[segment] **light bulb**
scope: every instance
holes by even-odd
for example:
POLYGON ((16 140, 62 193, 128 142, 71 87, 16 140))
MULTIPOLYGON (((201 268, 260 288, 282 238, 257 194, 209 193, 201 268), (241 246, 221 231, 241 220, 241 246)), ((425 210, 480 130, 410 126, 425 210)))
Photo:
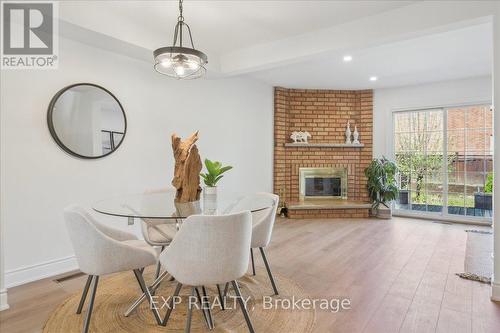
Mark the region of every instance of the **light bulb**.
POLYGON ((190 69, 194 71, 197 71, 200 67, 200 66, 197 62, 193 61, 189 61, 187 64, 189 68, 190 69))
POLYGON ((174 67, 174 71, 176 72, 177 76, 183 76, 185 73, 185 69, 183 65, 184 64, 176 64, 174 67))
POLYGON ((349 55, 345 55, 343 58, 344 62, 348 62, 352 61, 352 56, 349 55))

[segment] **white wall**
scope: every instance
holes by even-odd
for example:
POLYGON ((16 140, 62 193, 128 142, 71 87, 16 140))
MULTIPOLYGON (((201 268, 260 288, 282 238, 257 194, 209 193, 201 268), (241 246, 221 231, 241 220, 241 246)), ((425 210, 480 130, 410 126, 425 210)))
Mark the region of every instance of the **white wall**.
POLYGON ((491 77, 480 77, 468 79, 449 81, 413 86, 385 89, 378 89, 374 91, 374 110, 373 155, 376 157, 385 156, 390 157, 393 153, 393 121, 392 114, 394 110, 409 109, 415 109, 431 107, 449 106, 476 103, 491 103, 492 99, 492 82, 491 77))
MULTIPOLYGON (((27 70, 1 71, 1 217, 5 254, 6 285, 11 286, 74 268, 76 264, 62 218, 62 209, 73 202, 86 205, 105 197, 129 193, 139 193, 149 188, 166 187, 170 182, 174 171, 170 137, 174 131, 184 137, 200 129, 199 150, 203 158, 215 159, 234 166, 221 182, 221 191, 228 193, 240 193, 272 190, 273 111, 273 94, 272 87, 253 80, 240 78, 213 80, 176 81, 156 73, 150 64, 98 49, 66 39, 60 39, 60 65, 58 70, 27 70), (79 82, 97 83, 108 89, 121 101, 127 117, 128 129, 124 142, 116 152, 105 158, 97 160, 84 160, 71 157, 58 147, 50 135, 46 122, 47 107, 53 95, 64 86, 79 82)), ((127 221, 118 218, 117 225, 124 226, 127 221)))

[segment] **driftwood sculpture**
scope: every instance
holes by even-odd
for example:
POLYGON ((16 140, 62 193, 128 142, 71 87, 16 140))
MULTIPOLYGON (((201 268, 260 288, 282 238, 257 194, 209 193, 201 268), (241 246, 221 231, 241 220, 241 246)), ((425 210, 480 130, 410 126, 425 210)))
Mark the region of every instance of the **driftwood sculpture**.
POLYGON ((199 200, 201 191, 200 182, 200 173, 202 169, 201 159, 197 147, 195 143, 198 139, 198 131, 197 131, 184 141, 174 133, 172 136, 172 145, 175 163, 174 177, 171 184, 177 189, 176 198, 176 202, 182 203, 191 202, 199 200))

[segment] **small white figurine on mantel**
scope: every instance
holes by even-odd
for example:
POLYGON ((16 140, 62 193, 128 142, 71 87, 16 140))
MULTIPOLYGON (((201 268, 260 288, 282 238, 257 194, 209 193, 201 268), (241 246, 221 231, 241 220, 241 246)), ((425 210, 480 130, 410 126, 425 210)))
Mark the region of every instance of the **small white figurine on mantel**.
POLYGON ((305 132, 301 132, 293 131, 290 137, 294 142, 292 143, 308 143, 308 138, 312 137, 310 133, 306 131, 305 132))
POLYGON ((345 144, 351 144, 351 136, 350 121, 348 121, 347 124, 345 134, 346 137, 345 144))
POLYGON ((360 144, 359 139, 359 134, 356 124, 355 127, 353 134, 353 142, 351 143, 358 145, 360 144))

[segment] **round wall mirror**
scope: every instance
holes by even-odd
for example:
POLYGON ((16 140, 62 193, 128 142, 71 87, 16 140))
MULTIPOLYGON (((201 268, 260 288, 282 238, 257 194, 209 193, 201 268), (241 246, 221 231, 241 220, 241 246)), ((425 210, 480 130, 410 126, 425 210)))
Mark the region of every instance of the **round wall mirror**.
POLYGON ((62 149, 72 155, 82 158, 93 159, 103 157, 110 154, 118 148, 124 139, 127 125, 125 113, 118 99, 110 92, 104 88, 94 84, 86 83, 80 83, 66 87, 58 92, 52 99, 49 106, 47 117, 48 125, 51 135, 62 149))

